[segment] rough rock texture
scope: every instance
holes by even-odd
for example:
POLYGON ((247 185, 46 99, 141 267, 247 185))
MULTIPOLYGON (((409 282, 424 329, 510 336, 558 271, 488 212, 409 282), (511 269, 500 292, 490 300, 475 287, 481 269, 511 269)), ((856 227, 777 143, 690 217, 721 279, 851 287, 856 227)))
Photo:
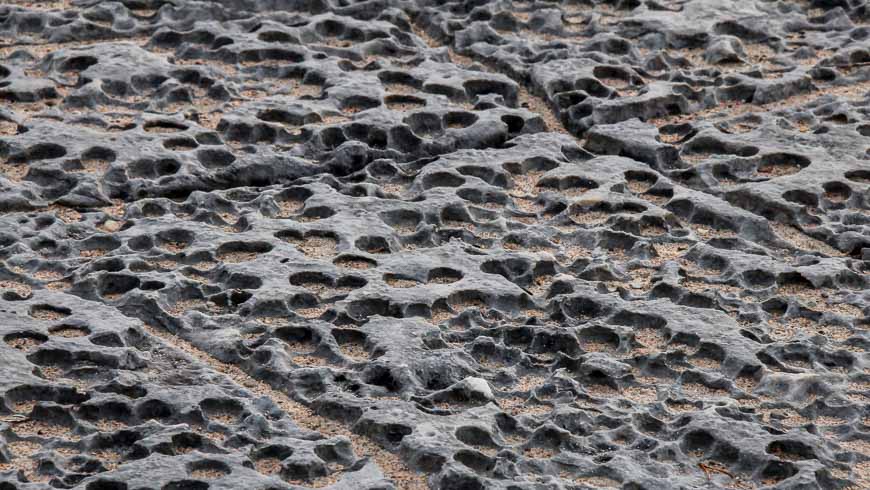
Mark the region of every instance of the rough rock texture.
POLYGON ((132 490, 333 488, 338 489, 870 489, 870 289, 870 4, 863 0, 621 0, 617 1, 185 0, 5 0, 0 10, 0 336, 0 489, 132 490))

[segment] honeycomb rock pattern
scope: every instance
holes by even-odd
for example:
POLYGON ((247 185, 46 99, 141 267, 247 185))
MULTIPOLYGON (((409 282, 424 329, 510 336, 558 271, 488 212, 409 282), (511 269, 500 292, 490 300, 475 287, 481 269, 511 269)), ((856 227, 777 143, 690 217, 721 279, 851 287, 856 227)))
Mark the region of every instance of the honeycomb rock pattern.
POLYGON ((870 489, 870 4, 864 0, 367 1, 8 0, 0 6, 0 452, 0 490, 65 488, 86 490, 333 489, 539 490, 550 489, 870 489))

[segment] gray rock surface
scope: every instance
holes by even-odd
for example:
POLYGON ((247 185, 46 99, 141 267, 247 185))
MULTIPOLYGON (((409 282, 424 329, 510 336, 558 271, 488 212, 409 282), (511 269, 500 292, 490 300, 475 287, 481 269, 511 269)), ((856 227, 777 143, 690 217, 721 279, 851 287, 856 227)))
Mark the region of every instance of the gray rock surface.
POLYGON ((0 452, 0 490, 56 488, 91 490, 334 489, 870 489, 870 318, 870 7, 865 0, 368 1, 8 0, 0 6, 0 452))

